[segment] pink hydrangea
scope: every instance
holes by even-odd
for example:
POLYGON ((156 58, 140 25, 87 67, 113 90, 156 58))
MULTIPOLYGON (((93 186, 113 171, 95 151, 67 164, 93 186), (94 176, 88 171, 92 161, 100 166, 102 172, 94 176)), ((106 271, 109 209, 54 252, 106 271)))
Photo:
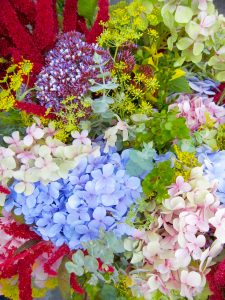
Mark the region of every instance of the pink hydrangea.
POLYGON ((208 118, 209 119, 218 124, 221 124, 225 122, 225 108, 214 103, 212 98, 206 97, 208 96, 190 95, 182 94, 177 100, 175 104, 170 105, 169 108, 170 109, 178 108, 179 114, 178 112, 177 117, 185 117, 187 126, 191 129, 189 130, 193 131, 198 130, 198 128, 206 123, 208 118))
POLYGON ((225 231, 225 209, 221 207, 215 192, 216 187, 216 183, 208 180, 203 174, 203 169, 199 167, 192 170, 190 180, 186 183, 181 176, 177 177, 176 183, 170 187, 170 198, 164 200, 162 207, 156 214, 157 222, 152 223, 148 231, 136 237, 136 241, 139 240, 140 261, 143 261, 143 267, 145 276, 132 275, 134 283, 139 286, 145 298, 149 299, 155 290, 159 290, 163 293, 169 296, 172 290, 178 290, 181 296, 191 300, 202 291, 206 283, 206 275, 209 271, 209 267, 213 264, 213 259, 222 251, 225 240, 222 233, 225 231))

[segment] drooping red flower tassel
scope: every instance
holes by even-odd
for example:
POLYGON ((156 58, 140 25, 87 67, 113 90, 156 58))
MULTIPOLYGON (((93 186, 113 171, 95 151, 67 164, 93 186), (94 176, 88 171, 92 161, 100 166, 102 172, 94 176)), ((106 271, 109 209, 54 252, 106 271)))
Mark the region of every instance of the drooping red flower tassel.
POLYGON ((15 222, 15 221, 5 224, 6 223, 1 223, 1 220, 0 223, 0 228, 7 234, 15 238, 17 238, 31 240, 35 239, 36 240, 41 240, 40 236, 37 235, 34 231, 30 230, 30 228, 28 225, 24 224, 20 224, 15 222))
POLYGON ((77 281, 77 279, 74 273, 72 273, 70 277, 70 284, 74 291, 79 294, 84 294, 85 292, 85 290, 81 287, 77 281))
POLYGON ((35 18, 36 13, 35 6, 34 2, 31 0, 10 0, 11 5, 17 10, 17 13, 19 13, 25 16, 27 20, 28 21, 33 25, 35 18))
POLYGON ((8 195, 10 194, 10 191, 6 188, 4 186, 0 185, 0 193, 2 193, 8 195))
POLYGON ((225 102, 225 83, 221 83, 218 88, 219 90, 214 97, 214 102, 218 104, 224 104, 225 102))
POLYGON ((32 300, 32 284, 31 280, 32 266, 32 260, 28 257, 27 256, 26 261, 22 260, 18 262, 18 282, 19 294, 19 298, 22 300, 32 300))
POLYGON ((43 59, 42 55, 36 46, 33 40, 31 35, 28 31, 19 20, 17 16, 15 11, 9 1, 10 0, 5 0, 1 2, 0 17, 0 21, 7 29, 9 36, 12 40, 17 49, 19 49, 20 53, 27 59, 31 60, 34 63, 36 71, 40 70, 42 65, 43 65, 43 59))
POLYGON ((68 246, 64 244, 65 245, 63 245, 57 249, 49 259, 45 265, 44 266, 44 271, 48 274, 52 276, 56 276, 58 274, 52 269, 52 265, 58 260, 64 256, 70 253, 70 250, 68 246))
POLYGON ((43 106, 33 103, 29 103, 21 101, 15 101, 14 107, 18 109, 27 113, 28 114, 33 114, 33 115, 42 117, 48 119, 54 119, 56 118, 54 114, 52 113, 48 113, 46 116, 47 109, 43 106))
POLYGON ((58 32, 57 21, 56 9, 56 5, 55 0, 38 0, 36 6, 36 18, 34 34, 33 33, 34 38, 37 42, 37 46, 41 51, 45 51, 51 49, 53 46, 55 42, 56 36, 58 32))
POLYGON ((84 30, 87 32, 84 32, 86 37, 86 41, 89 43, 95 43, 97 39, 98 36, 103 32, 103 28, 101 24, 99 23, 104 22, 108 21, 109 17, 109 1, 107 0, 98 0, 98 13, 95 21, 90 31, 84 30))
POLYGON ((225 271, 225 260, 212 267, 211 270, 206 276, 207 281, 210 289, 213 293, 213 295, 208 299, 213 300, 222 300, 224 299, 225 283, 225 275, 224 277, 225 271))
POLYGON ((98 260, 98 269, 99 271, 113 273, 114 272, 114 268, 111 266, 107 266, 107 270, 106 268, 103 268, 103 263, 100 258, 96 259, 98 260))
POLYGON ((63 31, 66 32, 73 31, 77 29, 77 0, 66 0, 65 3, 63 15, 63 31))

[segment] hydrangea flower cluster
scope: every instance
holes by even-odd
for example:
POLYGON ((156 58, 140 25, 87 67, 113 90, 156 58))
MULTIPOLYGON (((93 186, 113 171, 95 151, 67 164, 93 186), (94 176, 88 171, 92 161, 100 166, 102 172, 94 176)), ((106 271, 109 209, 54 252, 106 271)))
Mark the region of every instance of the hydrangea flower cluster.
POLYGON ((57 111, 60 107, 60 102, 71 96, 75 96, 75 101, 79 102, 82 97, 87 94, 88 90, 91 85, 89 80, 93 79, 97 80, 98 70, 95 66, 93 58, 95 52, 101 56, 105 65, 103 69, 107 70, 109 67, 110 56, 107 51, 102 49, 96 44, 90 44, 85 41, 85 37, 77 32, 74 31, 66 33, 60 35, 54 48, 50 51, 46 57, 46 63, 39 74, 36 83, 38 91, 36 96, 40 103, 48 108, 51 107, 57 111))
POLYGON ((134 282, 139 285, 146 299, 150 299, 153 292, 159 289, 163 294, 170 295, 171 290, 179 290, 181 296, 191 299, 202 292, 206 282, 205 276, 213 260, 222 250, 225 242, 224 235, 224 208, 221 208, 217 197, 215 193, 216 187, 215 182, 209 180, 204 176, 202 166, 192 169, 190 180, 185 183, 182 177, 178 177, 176 183, 171 186, 169 190, 171 197, 165 200, 161 209, 157 215, 157 221, 150 226, 150 231, 141 233, 137 235, 143 245, 140 257, 144 257, 144 269, 148 271, 146 280, 137 281, 135 275, 133 275, 134 282))
MULTIPOLYGON (((16 180, 17 182, 14 186, 15 191, 18 193, 23 193, 26 195, 31 195, 35 189, 34 182, 40 182, 44 184, 66 177, 69 171, 75 167, 78 164, 81 157, 91 152, 94 156, 99 154, 99 146, 92 147, 91 141, 88 139, 80 141, 76 134, 74 136, 74 144, 70 145, 65 144, 55 138, 54 135, 56 132, 52 123, 49 123, 49 127, 43 127, 37 119, 37 124, 34 124, 26 129, 26 134, 24 138, 21 138, 18 131, 12 133, 11 137, 4 136, 4 140, 8 145, 8 147, 0 147, 0 184, 4 187, 6 187, 10 180, 16 180)), ((4 203, 5 195, 1 194, 2 205, 4 203)))
POLYGON ((218 90, 219 83, 217 83, 214 81, 209 79, 205 79, 201 80, 197 77, 195 76, 188 78, 189 82, 189 86, 192 87, 190 88, 201 95, 206 95, 211 96, 215 95, 218 90))
POLYGON ((218 182, 217 192, 220 202, 224 204, 225 202, 225 151, 212 152, 210 149, 203 149, 199 148, 198 151, 198 159, 201 164, 203 164, 205 174, 210 181, 215 180, 218 182))
POLYGON ((95 158, 91 153, 88 157, 81 158, 79 164, 70 172, 66 178, 55 181, 45 185, 39 182, 35 183, 35 191, 30 195, 20 194, 13 192, 6 203, 5 209, 9 211, 13 209, 16 215, 23 215, 27 224, 33 224, 36 232, 43 237, 44 240, 50 240, 57 246, 67 243, 71 249, 82 248, 82 242, 86 242, 90 240, 96 239, 99 235, 100 228, 107 231, 112 230, 119 236, 131 230, 128 226, 123 224, 128 208, 138 200, 141 196, 142 190, 139 178, 130 176, 125 172, 125 166, 129 153, 126 151, 120 155, 115 152, 102 155, 95 158))
POLYGON ((193 131, 197 130, 200 127, 205 124, 210 120, 215 123, 220 124, 225 123, 225 108, 221 106, 216 105, 213 101, 213 99, 206 96, 193 95, 187 95, 183 94, 175 101, 177 102, 169 106, 169 110, 170 109, 178 108, 179 113, 178 113, 177 117, 185 117, 187 126, 193 131))

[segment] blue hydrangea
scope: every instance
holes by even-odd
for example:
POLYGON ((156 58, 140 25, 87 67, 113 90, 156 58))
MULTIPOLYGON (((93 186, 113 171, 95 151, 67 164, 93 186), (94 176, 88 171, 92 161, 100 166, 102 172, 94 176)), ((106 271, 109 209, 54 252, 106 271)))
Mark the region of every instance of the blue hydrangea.
POLYGON ((198 159, 201 164, 203 164, 205 176, 206 175, 210 181, 214 180, 218 180, 218 185, 217 194, 221 203, 225 204, 225 150, 221 151, 213 152, 210 148, 206 147, 199 147, 197 150, 198 159))
POLYGON ((202 95, 206 95, 211 96, 215 95, 218 90, 219 83, 214 81, 210 79, 202 79, 202 80, 197 77, 194 76, 189 78, 188 77, 189 85, 191 88, 193 90, 198 93, 202 95))
POLYGON ((107 231, 114 231, 116 235, 131 234, 131 229, 124 223, 129 207, 141 198, 142 192, 141 183, 139 177, 129 176, 124 169, 129 155, 129 151, 124 151, 121 155, 115 152, 106 154, 102 153, 100 157, 95 158, 92 156, 82 158, 78 166, 68 174, 67 178, 63 179, 44 185, 39 182, 35 184, 35 189, 32 195, 28 196, 15 193, 12 186, 12 192, 5 204, 5 208, 8 212, 13 210, 16 215, 23 215, 24 219, 27 224, 33 224, 34 229, 45 240, 51 240, 55 245, 59 246, 65 243, 72 249, 82 248, 82 242, 86 242, 90 240, 98 238, 100 227, 107 231))

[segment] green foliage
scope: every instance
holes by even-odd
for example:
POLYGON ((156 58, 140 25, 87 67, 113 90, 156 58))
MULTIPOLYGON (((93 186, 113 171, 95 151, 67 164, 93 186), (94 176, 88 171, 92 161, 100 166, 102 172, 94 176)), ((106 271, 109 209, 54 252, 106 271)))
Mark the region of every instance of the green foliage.
POLYGON ((78 13, 79 15, 84 17, 87 21, 87 24, 90 25, 92 24, 95 16, 97 5, 97 0, 78 0, 78 13))
POLYGON ((169 197, 168 193, 168 189, 167 187, 172 184, 173 180, 174 182, 175 171, 171 166, 171 162, 169 161, 165 161, 157 164, 154 168, 144 179, 142 183, 143 190, 145 194, 151 198, 154 198, 156 201, 156 203, 160 204, 163 200, 169 197))
POLYGON ((90 80, 92 86, 90 87, 90 91, 94 93, 98 93, 100 92, 103 94, 98 98, 97 98, 92 102, 92 106, 93 112, 100 115, 104 115, 109 109, 109 105, 113 103, 114 99, 113 98, 109 96, 109 92, 112 90, 116 89, 119 85, 113 81, 109 80, 111 75, 109 72, 104 72, 104 67, 107 63, 107 61, 103 63, 101 56, 96 53, 94 55, 94 62, 96 63, 95 67, 99 69, 99 73, 98 78, 102 79, 102 83, 97 82, 94 80, 90 80), (107 78, 107 82, 106 84, 106 80, 107 78))
POLYGON ((180 93, 178 92, 187 93, 191 93, 191 90, 187 80, 183 75, 182 77, 180 77, 170 81, 169 86, 169 93, 180 93))
POLYGON ((140 151, 132 149, 130 151, 129 160, 127 164, 126 165, 126 172, 132 176, 139 176, 143 174, 144 172, 152 170, 153 166, 153 161, 156 156, 156 152, 152 147, 152 143, 148 143, 150 144, 144 144, 144 147, 142 151, 140 151))
POLYGON ((156 112, 150 120, 146 122, 146 131, 137 134, 137 139, 138 143, 148 142, 153 141, 154 146, 158 153, 162 153, 168 151, 172 143, 175 139, 180 140, 185 139, 189 139, 190 137, 189 129, 187 127, 185 123, 185 119, 183 117, 177 118, 177 111, 167 111, 163 110, 160 112, 156 112))
POLYGON ((4 137, 2 136, 11 136, 12 132, 15 131, 19 131, 22 133, 25 131, 23 121, 22 123, 20 111, 12 110, 9 112, 0 112, 0 145, 4 143, 2 138, 4 137))
POLYGON ((123 242, 114 235, 114 233, 110 232, 101 232, 101 234, 100 239, 91 241, 87 243, 84 243, 84 246, 87 250, 90 256, 95 257, 93 258, 98 258, 100 257, 103 263, 107 265, 113 264, 114 260, 114 254, 118 254, 124 252, 123 242))

